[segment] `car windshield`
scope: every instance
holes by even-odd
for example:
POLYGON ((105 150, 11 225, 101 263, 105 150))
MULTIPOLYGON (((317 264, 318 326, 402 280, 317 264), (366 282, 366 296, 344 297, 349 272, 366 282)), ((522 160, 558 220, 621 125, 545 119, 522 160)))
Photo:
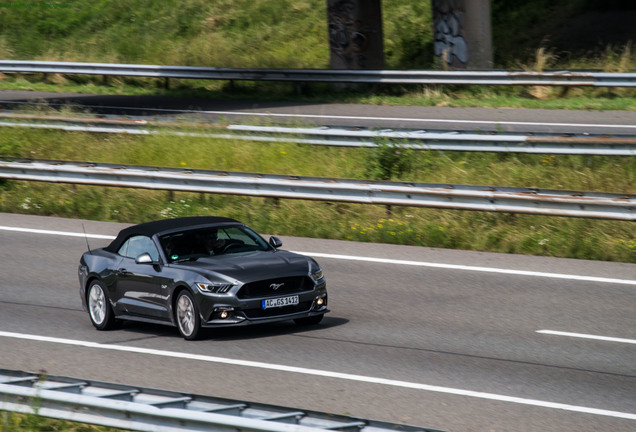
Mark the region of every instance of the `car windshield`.
POLYGON ((161 236, 160 243, 169 262, 196 260, 203 257, 231 254, 255 251, 265 251, 271 248, 262 237, 252 230, 244 226, 226 226, 224 227, 209 227, 182 231, 161 236))

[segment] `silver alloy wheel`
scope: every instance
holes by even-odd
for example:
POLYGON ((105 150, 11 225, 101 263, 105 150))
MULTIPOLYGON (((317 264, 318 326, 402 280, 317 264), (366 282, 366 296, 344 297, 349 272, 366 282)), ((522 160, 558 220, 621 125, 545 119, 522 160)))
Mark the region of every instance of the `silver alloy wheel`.
POLYGON ((99 284, 95 283, 90 288, 88 303, 89 312, 92 319, 97 325, 101 325, 104 321, 106 316, 106 300, 104 292, 99 284))
POLYGON ((178 325, 181 331, 184 335, 189 336, 193 333, 195 325, 194 306, 189 296, 184 294, 179 297, 177 305, 177 319, 178 325))

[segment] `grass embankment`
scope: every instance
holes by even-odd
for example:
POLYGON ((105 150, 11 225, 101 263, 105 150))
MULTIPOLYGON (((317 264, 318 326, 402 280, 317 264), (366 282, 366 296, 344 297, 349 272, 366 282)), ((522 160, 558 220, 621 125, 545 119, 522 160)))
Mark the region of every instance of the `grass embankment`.
MULTIPOLYGON (((389 216, 385 207, 237 197, 201 195, 16 182, 7 182, 0 191, 0 210, 130 222, 193 214, 222 214, 246 221, 261 232, 353 240, 635 262, 636 242, 632 223, 395 207, 389 216)), ((77 0, 62 8, 6 8, 0 12, 0 58, 231 67, 296 68, 325 68, 329 66, 326 2, 322 0, 227 0, 221 1, 185 0, 160 3, 144 0, 126 2, 77 0)), ((76 133, 0 130, 0 154, 27 157, 70 159, 267 173, 379 179, 387 165, 392 166, 391 179, 424 182, 456 183, 635 193, 635 158, 621 158, 425 152, 404 152, 393 161, 378 150, 314 148, 308 146, 151 137, 96 136, 76 133)), ((323 85, 305 86, 301 97, 295 94, 296 86, 272 83, 241 83, 229 89, 225 83, 171 80, 171 90, 161 89, 163 82, 154 79, 110 78, 105 84, 99 76, 0 76, 0 87, 98 93, 187 95, 201 97, 231 97, 392 104, 580 109, 636 109, 634 89, 566 89, 539 87, 376 87, 371 91, 335 94, 323 85)), ((513 40, 522 28, 534 28, 532 11, 541 11, 542 25, 562 29, 562 24, 545 22, 545 17, 572 20, 572 15, 546 13, 555 2, 536 0, 536 8, 526 1, 520 14, 514 4, 495 2, 494 38, 497 67, 517 67, 529 70, 587 68, 615 71, 633 70, 635 60, 628 43, 611 49, 591 51, 587 57, 564 56, 564 49, 540 49, 543 40, 513 40), (496 49, 503 41, 497 34, 506 34, 506 49, 496 49)), ((432 54, 433 33, 430 2, 405 3, 397 0, 382 1, 387 69, 426 69, 442 67, 432 54)), ((589 2, 581 0, 569 2, 566 13, 588 7, 589 2)))
MULTIPOLYGON (((185 0, 156 3, 148 0, 114 1, 75 0, 71 2, 49 2, 57 7, 3 7, 0 11, 0 59, 10 59, 255 68, 329 68, 329 52, 326 2, 322 0, 225 0, 221 1, 185 0)), ((219 98, 233 97, 385 104, 543 108, 561 109, 634 110, 636 92, 632 89, 572 89, 518 86, 490 88, 399 86, 375 87, 370 91, 354 93, 337 93, 322 85, 304 85, 302 97, 297 94, 298 85, 270 83, 236 83, 231 87, 220 81, 170 80, 171 90, 162 89, 163 80, 123 77, 110 77, 105 86, 102 77, 58 75, 38 76, 0 75, 0 87, 6 89, 40 90, 91 93, 188 95, 219 98)), ((585 0, 575 0, 563 5, 545 0, 531 0, 519 5, 501 1, 493 4, 493 38, 496 68, 515 68, 536 71, 547 69, 597 69, 612 72, 624 72, 635 69, 636 59, 628 41, 604 38, 603 30, 609 27, 601 22, 594 34, 601 40, 607 40, 607 47, 591 46, 583 52, 575 52, 566 45, 554 46, 543 35, 557 34, 577 23, 576 18, 584 13, 594 13, 594 6, 585 0)), ((399 0, 383 0, 382 6, 386 69, 438 69, 443 66, 433 54, 433 31, 431 1, 405 3, 399 0)), ((574 34, 571 39, 582 40, 574 34)))
MULTIPOLYGON (((97 2, 91 0, 53 1, 46 2, 11 1, 0 5, 0 58, 7 59, 104 62, 109 63, 162 64, 223 67, 302 68, 325 68, 329 66, 327 3, 323 0, 216 0, 171 0, 158 3, 151 0, 104 0, 97 2)), ((621 50, 633 35, 630 21, 635 9, 623 1, 592 2, 588 0, 571 0, 565 3, 543 0, 516 2, 501 0, 492 3, 492 20, 495 68, 525 68, 534 63, 537 49, 544 47, 542 59, 533 66, 564 68, 597 68, 616 71, 634 65, 621 59, 621 50)), ((433 54, 434 29, 432 22, 431 1, 407 2, 396 0, 382 0, 382 13, 385 62, 388 69, 430 69, 442 66, 433 54)))
MULTIPOLYGON (((114 63, 159 64, 229 67, 296 68, 326 68, 329 64, 327 17, 327 3, 321 0, 219 0, 212 2, 205 0, 170 0, 159 3, 149 0, 115 1, 62 0, 49 2, 60 7, 2 7, 0 15, 0 58, 70 61, 92 61, 114 63)), ((387 62, 391 67, 413 67, 432 61, 432 33, 430 2, 407 4, 398 0, 383 1, 385 42, 387 62)))
POLYGON ((23 414, 0 411, 0 432, 125 432, 124 430, 87 424, 51 419, 34 414, 23 414))
MULTIPOLYGON (((636 262, 636 240, 633 223, 626 222, 414 208, 393 208, 391 214, 382 206, 240 197, 10 181, 0 188, 0 211, 74 217, 108 221, 141 222, 159 218, 193 215, 214 214, 237 218, 265 233, 374 242, 629 262, 636 262)), ((398 151, 390 143, 376 149, 352 149, 277 143, 261 143, 166 136, 129 136, 18 129, 1 129, 0 154, 27 157, 234 171, 366 179, 388 179, 419 182, 529 187, 623 193, 636 193, 636 157, 556 156, 540 155, 461 153, 429 151, 398 151)))

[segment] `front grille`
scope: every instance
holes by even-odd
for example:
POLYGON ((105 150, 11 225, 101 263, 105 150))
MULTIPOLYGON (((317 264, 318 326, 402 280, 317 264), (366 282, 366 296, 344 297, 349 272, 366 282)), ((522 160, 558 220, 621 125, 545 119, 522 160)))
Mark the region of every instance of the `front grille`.
POLYGON ((243 310, 248 319, 265 318, 275 316, 279 316, 292 314, 302 312, 308 311, 311 307, 313 301, 309 301, 305 302, 302 302, 297 305, 287 306, 275 308, 263 309, 249 309, 243 310))
POLYGON ((312 281, 308 276, 301 276, 297 277, 285 277, 253 282, 244 285, 237 294, 238 299, 260 298, 292 294, 311 290, 315 287, 312 281))

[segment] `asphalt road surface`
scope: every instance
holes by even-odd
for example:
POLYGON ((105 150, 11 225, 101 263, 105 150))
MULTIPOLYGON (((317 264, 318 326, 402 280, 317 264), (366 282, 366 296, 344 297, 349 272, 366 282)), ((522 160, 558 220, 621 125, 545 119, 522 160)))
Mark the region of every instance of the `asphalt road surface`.
POLYGON ((636 111, 598 111, 482 108, 463 108, 416 106, 390 106, 253 101, 247 100, 223 100, 196 98, 174 98, 154 96, 119 96, 0 90, 0 110, 13 110, 26 103, 45 103, 52 107, 71 104, 97 114, 134 117, 140 116, 157 120, 170 120, 175 119, 244 124, 292 124, 296 126, 323 126, 389 128, 403 128, 425 130, 525 132, 556 134, 581 134, 636 135, 636 111))
POLYGON ((172 327, 130 323, 117 331, 99 332, 92 327, 87 313, 81 310, 76 264, 87 247, 82 228, 83 221, 92 249, 110 242, 94 235, 113 236, 125 225, 92 221, 0 214, 0 368, 30 371, 46 370, 50 374, 113 382, 336 413, 452 431, 630 432, 636 429, 636 265, 322 240, 282 237, 286 249, 309 253, 321 263, 328 281, 331 313, 315 328, 297 328, 291 322, 265 326, 208 331, 201 341, 185 342, 172 327), (86 341, 100 343, 99 347, 82 346, 86 341))

